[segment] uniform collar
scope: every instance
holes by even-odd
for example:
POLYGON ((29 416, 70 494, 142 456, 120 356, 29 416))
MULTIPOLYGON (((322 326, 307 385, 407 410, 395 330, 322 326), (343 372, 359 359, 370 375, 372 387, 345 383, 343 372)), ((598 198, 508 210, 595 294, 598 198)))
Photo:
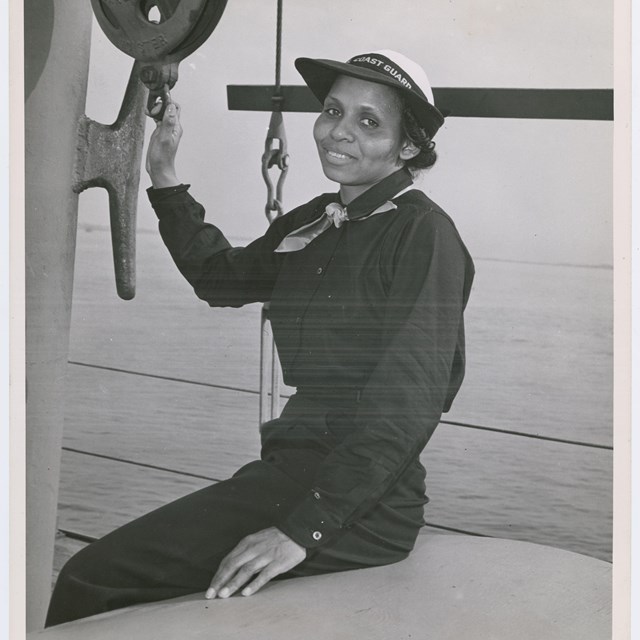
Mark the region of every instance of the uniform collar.
POLYGON ((413 184, 413 179, 409 170, 405 166, 399 170, 393 173, 374 185, 351 201, 346 207, 349 220, 356 220, 370 214, 404 190, 413 184))

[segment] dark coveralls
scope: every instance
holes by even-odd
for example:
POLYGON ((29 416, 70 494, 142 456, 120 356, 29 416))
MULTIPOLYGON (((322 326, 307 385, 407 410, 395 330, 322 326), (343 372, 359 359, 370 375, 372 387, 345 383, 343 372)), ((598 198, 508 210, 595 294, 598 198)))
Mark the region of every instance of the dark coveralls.
POLYGON ((204 222, 204 209, 188 194, 186 186, 148 191, 158 217, 161 235, 177 266, 199 296, 213 306, 238 306, 258 301, 270 301, 270 317, 286 383, 298 389, 279 417, 263 426, 261 459, 242 467, 232 478, 186 496, 120 528, 79 552, 63 567, 52 598, 47 626, 137 603, 155 601, 206 590, 220 561, 244 536, 274 525, 307 550, 307 558, 285 576, 299 576, 387 564, 404 559, 412 549, 423 519, 425 471, 418 457, 456 394, 464 376, 464 338, 463 315, 473 277, 473 263, 450 218, 418 189, 405 192, 395 200, 396 210, 366 216, 411 183, 410 173, 402 168, 348 204, 349 220, 339 228, 332 226, 299 251, 275 253, 284 236, 322 215, 327 204, 338 201, 338 194, 324 194, 275 221, 264 236, 243 248, 232 248, 218 228, 204 222))

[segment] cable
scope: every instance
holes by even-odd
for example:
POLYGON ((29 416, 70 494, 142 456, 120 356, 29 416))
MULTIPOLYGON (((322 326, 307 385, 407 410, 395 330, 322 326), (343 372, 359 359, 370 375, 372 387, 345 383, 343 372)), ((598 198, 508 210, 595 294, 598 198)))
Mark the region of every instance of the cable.
POLYGON ((441 420, 441 423, 456 426, 511 435, 521 436, 541 440, 561 443, 607 450, 613 450, 613 446, 566 439, 557 438, 549 436, 542 436, 538 434, 533 434, 498 428, 489 427, 454 421, 441 420))
MULTIPOLYGON (((495 537, 484 534, 447 526, 434 524, 435 523, 425 522, 425 527, 433 528, 476 537, 495 537)), ((68 538, 88 543, 95 542, 99 538, 63 529, 58 529, 58 532, 68 538)))
MULTIPOLYGON (((69 364, 145 377, 201 386, 217 389, 221 389, 259 395, 259 391, 243 388, 204 382, 181 378, 148 373, 113 367, 80 362, 76 361, 69 361, 69 364)), ((614 446, 595 443, 558 438, 505 429, 484 426, 461 422, 445 420, 441 420, 441 424, 444 424, 466 428, 488 431, 540 440, 593 448, 612 451, 614 446)), ((282 394, 280 397, 289 399, 290 395, 282 394)))
POLYGON ((215 482, 220 482, 220 479, 198 474, 183 471, 150 464, 108 455, 63 446, 62 450, 75 453, 109 460, 141 467, 152 469, 184 476, 207 480, 215 482))
POLYGON ((213 388, 253 394, 258 395, 258 391, 242 388, 203 382, 189 379, 161 375, 125 369, 103 365, 99 365, 74 361, 68 361, 69 364, 91 368, 110 371, 132 375, 188 384, 213 388))
POLYGON ((281 90, 281 60, 282 38, 282 0, 277 0, 277 18, 276 41, 276 51, 275 74, 275 94, 280 96, 281 90))
MULTIPOLYGON (((434 524, 435 523, 425 522, 424 527, 432 528, 475 537, 479 537, 494 538, 495 536, 490 535, 447 526, 434 524)), ((83 542, 90 543, 97 541, 100 538, 92 536, 71 531, 64 529, 58 529, 58 533, 62 534, 67 538, 83 542)), ((425 534, 421 532, 421 536, 425 534)))
POLYGON ((89 543, 94 542, 99 539, 96 537, 90 536, 83 534, 62 529, 58 529, 58 532, 64 535, 65 537, 76 540, 89 543))
POLYGON ((484 534, 470 531, 462 529, 439 525, 425 521, 424 526, 437 529, 449 531, 466 535, 469 535, 477 537, 494 537, 489 535, 484 534))

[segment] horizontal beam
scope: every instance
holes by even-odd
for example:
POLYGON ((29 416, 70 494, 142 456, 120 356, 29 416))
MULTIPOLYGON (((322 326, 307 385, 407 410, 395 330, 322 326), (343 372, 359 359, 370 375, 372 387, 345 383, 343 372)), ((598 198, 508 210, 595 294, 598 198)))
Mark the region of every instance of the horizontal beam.
MULTIPOLYGON (((493 88, 433 88, 436 103, 446 115, 453 117, 594 120, 613 121, 613 89, 515 89, 493 88)), ((227 90, 228 106, 229 110, 262 111, 271 111, 273 107, 272 97, 274 90, 273 85, 228 85, 227 90)), ((283 98, 282 110, 286 112, 320 112, 321 105, 306 86, 283 85, 281 89, 283 98)))

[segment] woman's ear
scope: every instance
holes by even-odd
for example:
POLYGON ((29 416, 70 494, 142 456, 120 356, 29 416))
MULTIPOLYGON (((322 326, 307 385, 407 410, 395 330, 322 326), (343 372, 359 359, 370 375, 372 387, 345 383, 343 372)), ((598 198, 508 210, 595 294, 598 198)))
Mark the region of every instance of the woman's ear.
POLYGON ((403 144, 399 156, 400 160, 406 161, 410 160, 417 156, 420 152, 420 149, 412 142, 407 139, 403 144))

